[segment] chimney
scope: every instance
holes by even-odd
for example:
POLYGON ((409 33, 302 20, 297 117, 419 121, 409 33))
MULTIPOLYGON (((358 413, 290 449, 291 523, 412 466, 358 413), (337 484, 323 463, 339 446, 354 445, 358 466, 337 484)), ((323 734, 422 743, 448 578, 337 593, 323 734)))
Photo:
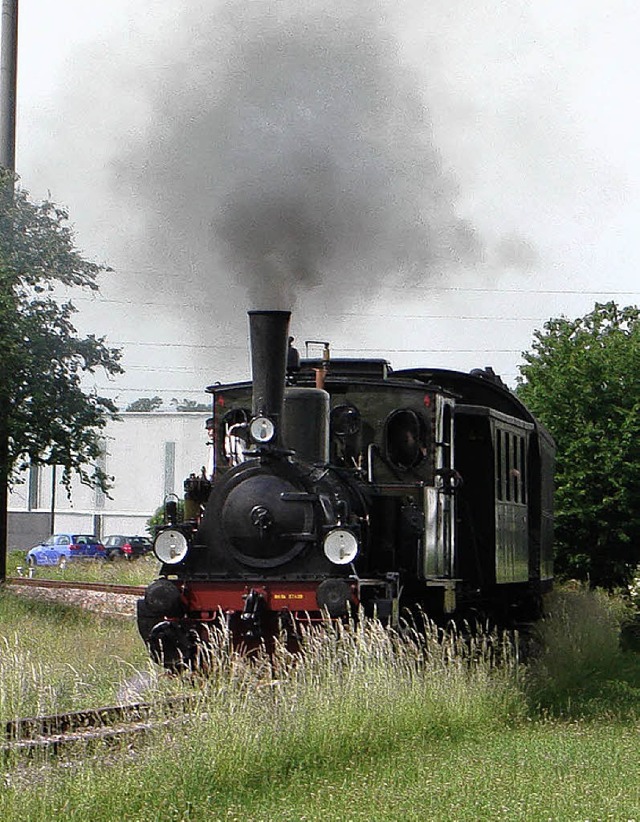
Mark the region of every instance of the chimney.
POLYGON ((273 420, 276 428, 275 444, 281 444, 280 428, 282 420, 289 336, 290 311, 256 311, 248 311, 249 316, 253 389, 252 416, 266 416, 273 420))

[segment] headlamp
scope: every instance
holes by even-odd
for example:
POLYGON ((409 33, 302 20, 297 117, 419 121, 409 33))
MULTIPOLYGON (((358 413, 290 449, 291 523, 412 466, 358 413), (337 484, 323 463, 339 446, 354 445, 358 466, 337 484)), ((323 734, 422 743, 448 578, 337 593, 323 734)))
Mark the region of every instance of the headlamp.
POLYGON ((153 548, 155 556, 164 564, 177 564, 184 560, 188 552, 189 546, 187 539, 181 532, 175 529, 170 528, 159 533, 155 539, 153 548))
POLYGON ((266 444, 273 440, 275 433, 275 426, 272 420, 264 416, 259 416, 252 420, 249 427, 249 432, 252 439, 257 443, 262 444, 266 444))
POLYGON ((353 562, 358 554, 358 542, 356 536, 349 530, 342 528, 335 528, 328 533, 325 537, 323 546, 325 555, 333 564, 340 565, 345 565, 353 562))

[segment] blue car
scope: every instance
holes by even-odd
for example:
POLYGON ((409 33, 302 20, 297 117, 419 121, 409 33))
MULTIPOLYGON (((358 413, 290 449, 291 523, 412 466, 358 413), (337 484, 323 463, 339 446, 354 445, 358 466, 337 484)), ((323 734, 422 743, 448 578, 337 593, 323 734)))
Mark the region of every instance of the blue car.
POLYGON ((53 566, 64 567, 68 561, 87 557, 100 558, 105 558, 106 554, 105 548, 101 541, 93 535, 63 533, 65 534, 55 534, 40 544, 35 546, 28 551, 26 557, 29 566, 53 566))

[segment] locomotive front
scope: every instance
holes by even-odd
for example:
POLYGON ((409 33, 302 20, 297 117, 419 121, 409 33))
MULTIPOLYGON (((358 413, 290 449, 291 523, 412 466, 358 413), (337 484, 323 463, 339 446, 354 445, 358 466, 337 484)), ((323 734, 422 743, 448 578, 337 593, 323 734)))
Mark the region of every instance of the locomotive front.
MULTIPOLYGON (((367 572, 368 513, 369 503, 366 483, 359 482, 351 473, 329 463, 329 395, 320 387, 285 388, 287 366, 296 368, 288 338, 289 311, 254 311, 249 313, 252 369, 251 409, 237 408, 231 415, 225 406, 229 396, 242 396, 243 388, 214 392, 214 408, 229 419, 223 432, 214 417, 215 438, 226 436, 227 465, 217 465, 212 481, 193 477, 186 483, 187 509, 194 515, 181 524, 174 521, 158 531, 153 549, 162 563, 161 577, 150 585, 138 606, 138 627, 154 658, 169 667, 192 664, 202 643, 206 643, 210 627, 224 620, 235 645, 250 649, 284 634, 293 645, 301 621, 343 617, 360 604, 362 578, 367 572)), ((395 597, 394 579, 380 579, 370 588, 379 599, 381 608, 395 597)))

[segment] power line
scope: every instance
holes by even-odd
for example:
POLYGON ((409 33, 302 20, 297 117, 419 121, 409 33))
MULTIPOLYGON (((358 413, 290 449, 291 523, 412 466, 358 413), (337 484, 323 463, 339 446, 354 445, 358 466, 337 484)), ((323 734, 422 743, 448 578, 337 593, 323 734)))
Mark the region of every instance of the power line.
MULTIPOLYGON (((334 357, 339 360, 341 354, 368 355, 375 354, 383 358, 388 354, 430 354, 444 355, 455 354, 522 354, 522 348, 509 349, 503 348, 490 349, 472 348, 424 349, 402 348, 361 348, 339 348, 340 354, 334 357)), ((125 371, 144 371, 152 373, 181 372, 190 373, 209 372, 213 369, 203 366, 197 368, 189 365, 168 365, 164 367, 158 367, 154 365, 125 365, 125 371)))
POLYGON ((386 347, 382 348, 340 348, 340 353, 366 353, 368 354, 380 352, 382 355, 398 353, 407 354, 509 354, 521 354, 522 348, 512 349, 484 349, 476 348, 454 349, 452 348, 442 349, 443 348, 431 349, 391 348, 386 347))
MULTIPOLYGON (((403 292, 412 291, 430 293, 484 293, 507 294, 532 294, 557 296, 561 295, 588 296, 640 296, 640 290, 618 290, 602 289, 596 290, 574 289, 531 289, 515 287, 511 288, 458 286, 439 286, 401 285, 403 292)), ((87 302, 134 306, 139 308, 143 305, 140 300, 108 298, 98 295, 91 297, 80 296, 71 298, 78 302, 87 302)), ((163 302, 145 300, 144 306, 150 306, 171 308, 184 307, 203 308, 210 304, 201 300, 184 302, 174 300, 163 302)), ((375 291, 389 290, 398 291, 399 285, 383 285, 375 286, 375 291)), ((371 289, 371 283, 367 282, 358 283, 354 282, 351 287, 371 289)), ((324 315, 329 317, 352 316, 363 316, 350 312, 345 312, 341 314, 332 314, 324 315)), ((380 316, 374 313, 369 316, 380 316)))
MULTIPOLYGON (((541 323, 546 322, 548 318, 532 317, 503 317, 491 315, 481 315, 477 316, 469 315, 407 314, 372 313, 368 314, 352 313, 345 313, 337 315, 324 315, 324 318, 355 318, 364 320, 373 319, 427 320, 465 321, 516 322, 530 322, 541 323)), ((205 349, 246 350, 246 345, 223 343, 212 344, 156 341, 110 340, 110 345, 133 345, 148 346, 205 349)))
POLYGON ((187 388, 167 388, 155 386, 148 387, 138 386, 128 387, 130 386, 110 386, 94 385, 95 390, 111 392, 118 394, 135 392, 137 393, 141 392, 158 394, 163 393, 170 393, 175 395, 180 394, 191 394, 206 395, 207 391, 203 388, 199 389, 187 388))
MULTIPOLYGON (((595 296, 600 295, 623 296, 640 295, 640 291, 623 290, 615 291, 607 289, 593 290, 571 289, 531 289, 515 287, 514 288, 482 287, 449 286, 445 287, 438 287, 414 285, 402 286, 403 290, 429 291, 460 292, 533 294, 552 295, 578 295, 595 296)), ((381 289, 396 289, 398 287, 382 285, 381 289)))

